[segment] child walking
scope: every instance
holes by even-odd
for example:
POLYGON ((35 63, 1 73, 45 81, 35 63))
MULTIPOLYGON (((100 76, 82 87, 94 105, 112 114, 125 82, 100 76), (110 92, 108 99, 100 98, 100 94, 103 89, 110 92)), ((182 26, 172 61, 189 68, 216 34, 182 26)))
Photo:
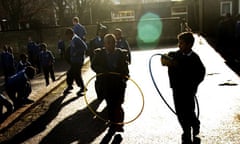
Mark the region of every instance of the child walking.
POLYGON ((46 83, 46 86, 50 85, 49 84, 49 73, 52 81, 55 81, 55 77, 53 67, 54 61, 55 63, 55 58, 50 50, 47 49, 47 45, 46 43, 42 43, 40 46, 42 50, 41 50, 39 58, 40 60, 40 64, 41 64, 45 79, 46 83))
POLYGON ((182 138, 182 144, 188 144, 192 143, 192 136, 195 137, 199 134, 200 128, 200 122, 198 118, 195 113, 195 103, 194 98, 198 88, 199 84, 203 81, 205 74, 205 68, 199 57, 192 49, 194 42, 194 38, 192 32, 183 32, 178 35, 178 43, 179 49, 175 52, 171 52, 167 55, 173 58, 169 59, 165 57, 160 58, 163 65, 168 67, 168 71, 170 83, 173 92, 173 96, 175 107, 177 117, 183 131, 182 138))

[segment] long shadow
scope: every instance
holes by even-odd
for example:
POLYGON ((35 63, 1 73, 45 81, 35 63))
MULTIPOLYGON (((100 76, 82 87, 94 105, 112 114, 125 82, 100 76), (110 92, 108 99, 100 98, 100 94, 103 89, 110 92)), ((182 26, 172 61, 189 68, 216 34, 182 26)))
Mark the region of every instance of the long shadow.
POLYGON ((201 144, 201 139, 198 137, 194 137, 193 140, 193 144, 201 144))
POLYGON ((13 137, 9 140, 2 142, 2 143, 6 144, 10 143, 13 144, 17 144, 21 143, 34 136, 45 130, 47 125, 55 118, 63 107, 67 105, 73 101, 74 101, 79 97, 75 97, 63 103, 61 102, 65 99, 66 95, 62 95, 56 100, 52 103, 46 113, 41 116, 36 120, 33 122, 27 127, 19 133, 13 137))
MULTIPOLYGON (((66 144, 75 143, 88 144, 92 142, 98 136, 105 131, 105 130, 108 126, 105 122, 97 118, 92 114, 88 108, 87 108, 80 110, 68 117, 56 126, 40 143, 41 144, 66 144)), ((90 105, 92 109, 96 110, 100 103, 100 101, 98 100, 94 100, 90 105)), ((107 114, 106 109, 103 110, 103 111, 98 114, 102 116, 105 117, 107 114)))

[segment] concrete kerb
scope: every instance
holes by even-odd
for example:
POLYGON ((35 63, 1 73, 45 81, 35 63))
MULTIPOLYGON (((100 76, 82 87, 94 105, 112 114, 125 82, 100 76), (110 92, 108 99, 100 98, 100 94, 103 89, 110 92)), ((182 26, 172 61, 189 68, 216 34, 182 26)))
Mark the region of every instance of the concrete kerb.
MULTIPOLYGON (((37 105, 37 102, 41 100, 51 92, 55 90, 58 86, 65 82, 66 78, 66 72, 64 72, 60 75, 59 75, 55 82, 50 84, 48 87, 43 90, 42 90, 39 92, 34 94, 34 97, 32 93, 30 96, 33 101, 34 99, 34 103, 26 105, 20 108, 15 111, 5 120, 0 124, 0 133, 1 133, 10 127, 16 122, 20 119, 20 117, 27 113, 29 109, 30 109, 37 105)), ((89 62, 89 58, 86 58, 84 62, 84 64, 87 64, 89 62)), ((39 78, 42 75, 38 75, 35 79, 39 78)))

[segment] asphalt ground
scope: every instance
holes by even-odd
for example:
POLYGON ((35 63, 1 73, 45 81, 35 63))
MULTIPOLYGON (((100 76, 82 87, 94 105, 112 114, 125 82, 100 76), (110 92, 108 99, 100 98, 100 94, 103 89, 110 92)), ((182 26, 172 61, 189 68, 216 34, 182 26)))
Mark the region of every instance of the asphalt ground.
MULTIPOLYGON (((225 65, 226 61, 220 57, 220 56, 214 49, 209 46, 201 45, 201 37, 198 41, 202 49, 196 49, 197 53, 203 56, 204 63, 208 63, 208 67, 207 72, 208 77, 206 81, 210 82, 209 85, 205 86, 206 90, 203 90, 203 88, 200 88, 200 95, 209 95, 206 93, 212 93, 212 94, 216 93, 214 87, 215 84, 210 85, 214 78, 218 82, 218 88, 219 98, 221 98, 221 95, 228 95, 229 98, 234 96, 238 93, 232 91, 233 88, 236 92, 236 87, 227 87, 230 86, 239 85, 239 76, 236 76, 236 73, 235 73, 225 65), (220 86, 228 86, 226 87, 219 87, 220 86)), ((51 83, 49 87, 45 87, 45 82, 42 75, 38 75, 32 82, 33 88, 33 92, 30 97, 31 99, 35 100, 35 102, 40 100, 59 85, 65 81, 65 73, 68 66, 63 63, 55 67, 57 82, 51 83), (61 68, 63 70, 56 70, 61 68)), ((16 111, 4 121, 1 125, 1 131, 10 126, 16 121, 17 121, 19 117, 25 113, 27 113, 29 109, 35 105, 35 103, 25 106, 16 111)), ((215 138, 221 136, 218 136, 219 131, 217 128, 213 127, 224 120, 222 119, 221 121, 213 124, 209 124, 214 131, 211 131, 211 133, 206 133, 208 132, 203 133, 201 137, 203 141, 207 141, 211 143, 215 138), (213 140, 209 139, 210 140, 204 140, 211 135, 213 140)), ((214 119, 221 119, 225 115, 232 114, 228 112, 235 106, 233 105, 227 109, 224 109, 225 104, 229 103, 230 100, 226 97, 225 100, 221 102, 223 109, 219 109, 222 111, 218 111, 223 115, 220 117, 214 117, 214 119)), ((212 121, 210 113, 215 111, 216 104, 215 107, 213 105, 212 109, 202 109, 201 113, 210 112, 209 116, 209 120, 203 120, 211 123, 212 121)), ((209 129, 208 124, 203 125, 203 129, 209 129)), ((214 95, 208 97, 209 101, 210 102, 213 99, 214 95)), ((236 131, 235 135, 237 135, 238 127, 234 128, 236 131)), ((202 38, 203 43, 206 43, 205 39, 202 38)), ((232 133, 228 133, 233 135, 230 137, 236 138, 232 133)), ((239 116, 236 116, 236 119, 239 119, 239 116)), ((227 140, 227 133, 223 135, 225 135, 227 140)), ((220 138, 224 141, 224 137, 220 138)), ((205 104, 208 105, 212 105, 209 103, 205 104)), ((224 132, 224 128, 223 130, 222 134, 224 132)), ((201 104, 201 98, 200 101, 201 104)), ((144 138, 144 136, 141 137, 144 138)), ((205 107, 208 108, 210 107, 205 107)))
MULTIPOLYGON (((3 131, 12 125, 17 121, 19 117, 28 112, 29 109, 35 106, 36 102, 44 98, 48 93, 52 91, 65 81, 66 77, 65 76, 69 66, 64 59, 62 60, 60 59, 56 61, 54 65, 54 69, 55 73, 56 81, 52 82, 50 79, 50 84, 47 86, 46 86, 44 77, 43 73, 37 74, 31 81, 32 88, 32 92, 28 98, 34 101, 34 103, 25 105, 16 110, 9 116, 0 124, 0 132, 3 131)), ((0 83, 2 87, 4 83, 4 78, 2 75, 0 78, 0 83)), ((0 88, 4 91, 2 93, 9 99, 3 88, 3 87, 0 88)), ((86 65, 89 61, 89 58, 86 58, 84 62, 86 65)))

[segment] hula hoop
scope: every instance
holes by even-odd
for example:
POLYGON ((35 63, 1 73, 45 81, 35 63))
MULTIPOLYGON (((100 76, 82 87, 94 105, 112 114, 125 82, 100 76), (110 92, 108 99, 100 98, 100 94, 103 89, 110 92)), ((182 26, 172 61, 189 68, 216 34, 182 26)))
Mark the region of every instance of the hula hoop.
POLYGON ((137 87, 141 94, 142 102, 142 106, 140 112, 132 119, 128 121, 124 122, 113 122, 104 118, 98 114, 93 110, 89 104, 87 99, 86 94, 87 87, 92 80, 98 76, 106 74, 117 75, 122 75, 119 73, 113 72, 109 72, 107 73, 100 73, 96 75, 95 75, 89 79, 84 90, 84 97, 85 103, 86 103, 88 108, 96 117, 105 122, 108 122, 109 123, 121 125, 128 124, 134 121, 142 114, 144 107, 144 96, 142 91, 139 85, 132 79, 128 76, 123 76, 127 79, 134 83, 135 86, 137 87))
MULTIPOLYGON (((149 72, 153 83, 155 88, 157 91, 159 95, 165 104, 173 114, 177 115, 175 111, 168 103, 164 97, 161 93, 155 81, 152 71, 151 62, 152 64, 152 58, 156 56, 164 56, 163 54, 159 53, 155 54, 154 54, 150 57, 149 62, 149 72)), ((196 94, 194 97, 196 108, 197 106, 197 118, 199 118, 200 112, 199 104, 196 94)))

